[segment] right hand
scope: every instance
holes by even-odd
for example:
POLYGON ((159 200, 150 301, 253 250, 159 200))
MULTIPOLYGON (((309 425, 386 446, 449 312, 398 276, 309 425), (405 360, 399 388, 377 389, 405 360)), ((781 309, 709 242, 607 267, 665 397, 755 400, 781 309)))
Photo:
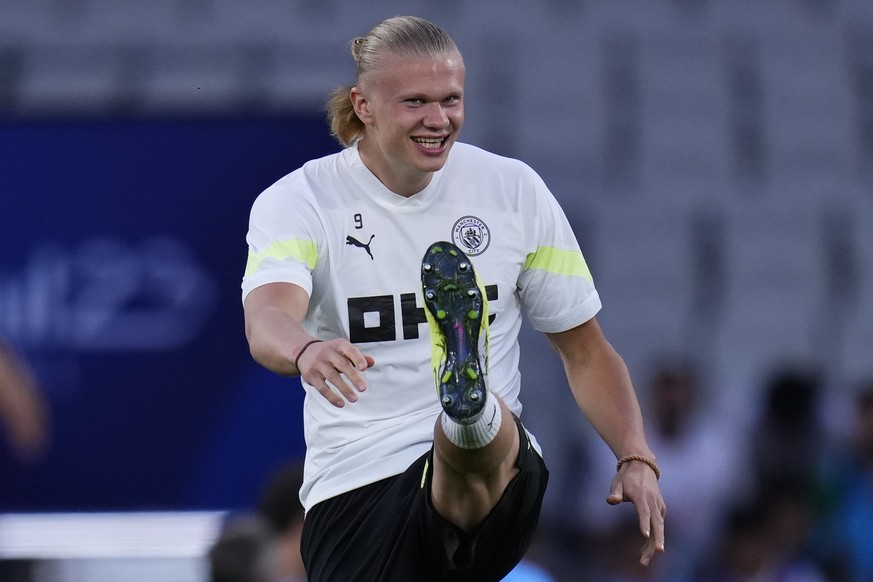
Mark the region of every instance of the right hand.
POLYGON ((338 409, 344 407, 346 402, 356 402, 358 398, 357 393, 366 391, 367 385, 361 372, 374 365, 375 361, 372 357, 365 355, 354 345, 347 340, 339 338, 311 344, 299 358, 297 363, 300 376, 308 383, 317 389, 320 394, 338 409))

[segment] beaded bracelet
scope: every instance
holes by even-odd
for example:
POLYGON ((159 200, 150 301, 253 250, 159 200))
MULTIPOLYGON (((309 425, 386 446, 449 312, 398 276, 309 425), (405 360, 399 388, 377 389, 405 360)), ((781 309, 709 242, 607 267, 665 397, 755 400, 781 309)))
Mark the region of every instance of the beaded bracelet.
POLYGON ((648 465, 652 469, 656 476, 656 479, 660 479, 661 473, 659 468, 654 460, 640 455, 628 455, 618 460, 616 468, 617 473, 621 469, 622 465, 631 461, 638 461, 648 465))
POLYGON ((302 346, 294 360, 294 364, 295 368, 299 371, 298 363, 300 358, 303 354, 306 349, 315 343, 323 342, 324 340, 319 339, 315 339, 308 342, 302 346))

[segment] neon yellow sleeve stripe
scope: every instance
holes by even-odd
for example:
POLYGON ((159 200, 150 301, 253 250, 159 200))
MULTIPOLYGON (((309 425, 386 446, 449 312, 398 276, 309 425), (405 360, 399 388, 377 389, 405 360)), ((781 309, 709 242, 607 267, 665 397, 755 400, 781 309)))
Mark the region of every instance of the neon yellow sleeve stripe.
POLYGON ((273 259, 282 260, 292 258, 304 263, 311 269, 315 267, 318 255, 316 246, 313 241, 301 239, 291 239, 293 240, 277 241, 272 242, 266 250, 257 253, 250 251, 248 255, 245 274, 247 276, 257 272, 262 261, 269 258, 273 259))
POLYGON ((536 251, 528 255, 524 265, 524 270, 536 269, 561 275, 582 277, 588 280, 594 281, 589 268, 581 252, 574 250, 569 251, 551 247, 539 247, 536 251))

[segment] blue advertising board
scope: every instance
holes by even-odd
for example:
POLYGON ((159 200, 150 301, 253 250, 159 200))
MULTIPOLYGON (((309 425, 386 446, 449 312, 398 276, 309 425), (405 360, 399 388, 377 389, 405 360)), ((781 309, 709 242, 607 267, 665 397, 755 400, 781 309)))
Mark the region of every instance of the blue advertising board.
POLYGON ((271 471, 280 464, 302 458, 301 391, 297 380, 277 377, 253 363, 245 343, 239 285, 246 258, 245 234, 251 202, 264 188, 308 159, 337 150, 322 117, 316 113, 297 117, 242 119, 175 119, 13 120, 0 122, 0 338, 15 347, 34 370, 50 412, 50 444, 42 459, 28 464, 14 457, 7 441, 0 437, 0 511, 37 511, 222 508, 248 505, 271 471))

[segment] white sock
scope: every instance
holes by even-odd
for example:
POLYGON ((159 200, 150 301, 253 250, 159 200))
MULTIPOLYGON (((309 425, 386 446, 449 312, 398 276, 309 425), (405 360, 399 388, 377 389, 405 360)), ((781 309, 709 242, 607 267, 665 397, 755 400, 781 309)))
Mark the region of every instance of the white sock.
POLYGON ((491 395, 490 392, 486 391, 486 400, 482 412, 477 420, 470 424, 460 424, 444 413, 441 414, 441 426, 444 433, 450 442, 463 449, 471 449, 482 448, 491 442, 496 436, 500 428, 502 419, 502 412, 498 398, 491 395))

